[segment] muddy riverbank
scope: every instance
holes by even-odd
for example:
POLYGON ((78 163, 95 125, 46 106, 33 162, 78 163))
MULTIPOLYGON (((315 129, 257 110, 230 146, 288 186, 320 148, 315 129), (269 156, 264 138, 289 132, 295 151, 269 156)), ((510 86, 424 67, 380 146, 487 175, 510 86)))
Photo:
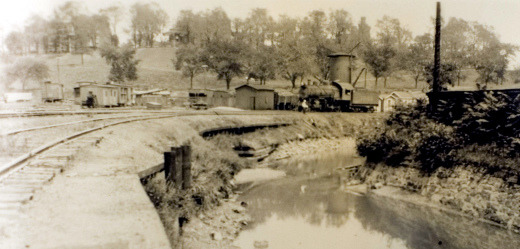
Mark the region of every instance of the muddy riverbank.
MULTIPOLYGON (((322 141, 322 148, 338 149, 339 141, 348 137, 354 137, 365 129, 373 129, 381 119, 381 115, 367 114, 311 114, 286 117, 277 117, 274 122, 282 121, 289 124, 283 127, 258 130, 250 133, 238 135, 228 134, 220 134, 207 139, 197 136, 193 136, 187 139, 192 147, 192 162, 193 188, 186 191, 167 191, 166 184, 160 179, 165 174, 157 174, 154 178, 146 180, 145 189, 154 203, 163 222, 173 248, 230 248, 232 242, 242 228, 249 220, 247 214, 242 210, 246 204, 235 202, 233 189, 237 187, 232 178, 243 169, 250 169, 272 167, 276 168, 279 161, 282 166, 284 161, 294 157, 287 154, 289 151, 306 154, 310 148, 297 147, 294 141, 301 141, 306 144, 315 145, 317 141, 322 141), (243 148, 245 147, 255 149, 270 147, 278 147, 276 151, 265 160, 255 158, 239 157, 234 148, 243 148)), ((201 122, 196 122, 196 128, 199 132, 211 126, 201 122)), ((238 120, 228 120, 222 118, 218 124, 229 126, 238 120)), ((235 126, 239 125, 238 121, 235 126)))

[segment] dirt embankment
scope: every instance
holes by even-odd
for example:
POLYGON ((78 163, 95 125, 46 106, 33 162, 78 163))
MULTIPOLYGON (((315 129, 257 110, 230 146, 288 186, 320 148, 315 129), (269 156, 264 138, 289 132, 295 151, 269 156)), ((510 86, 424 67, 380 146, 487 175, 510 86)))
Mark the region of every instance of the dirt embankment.
MULTIPOLYGON (((248 204, 236 202, 232 178, 243 169, 247 169, 277 165, 283 165, 286 161, 312 152, 329 150, 334 151, 345 149, 344 144, 350 144, 349 148, 353 146, 352 139, 345 138, 355 136, 364 129, 371 129, 376 126, 381 119, 380 115, 366 114, 319 114, 299 115, 288 117, 277 117, 275 122, 285 121, 291 125, 278 128, 258 130, 254 132, 240 135, 219 134, 205 141, 200 137, 193 137, 189 139, 192 146, 192 173, 194 178, 193 189, 185 192, 166 191, 162 173, 149 180, 145 187, 156 206, 170 238, 171 243, 174 247, 191 248, 233 248, 232 242, 248 219, 247 214, 243 208, 248 204), (277 146, 277 150, 263 162, 239 157, 233 148, 245 146, 257 149, 267 147, 277 146), (178 229, 180 216, 182 224, 182 231, 178 229), (189 221, 184 224, 184 218, 189 221)), ((245 124, 237 119, 219 120, 210 125, 206 122, 195 121, 196 129, 200 131, 216 125, 230 126, 230 123, 245 124)))
POLYGON ((402 167, 394 168, 383 165, 368 165, 361 174, 363 180, 376 194, 421 204, 470 217, 474 217, 482 221, 518 232, 520 228, 520 212, 518 208, 520 204, 520 186, 508 183, 503 180, 484 173, 473 167, 457 167, 453 169, 445 169, 441 168, 431 175, 425 175, 416 169, 402 167))

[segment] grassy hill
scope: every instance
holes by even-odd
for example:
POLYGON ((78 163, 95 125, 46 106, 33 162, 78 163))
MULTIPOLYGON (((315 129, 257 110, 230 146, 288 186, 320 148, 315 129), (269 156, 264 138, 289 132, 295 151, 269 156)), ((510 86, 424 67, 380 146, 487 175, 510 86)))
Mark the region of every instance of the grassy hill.
MULTIPOLYGON (((83 65, 81 55, 77 54, 43 55, 39 56, 45 60, 49 66, 50 70, 50 80, 64 84, 66 92, 72 93, 72 88, 76 86, 78 81, 89 81, 106 82, 110 68, 97 52, 83 55, 83 65), (58 72, 58 62, 59 64, 59 75, 58 72)), ((142 89, 158 88, 177 89, 188 89, 190 84, 189 79, 183 78, 179 71, 175 71, 172 61, 175 56, 175 48, 143 48, 137 50, 136 57, 141 61, 138 65, 138 73, 139 79, 130 84, 142 89)), ((375 78, 370 74, 367 75, 366 82, 364 72, 358 80, 357 86, 364 87, 371 89, 376 89, 382 92, 390 92, 394 90, 415 89, 415 84, 412 78, 404 73, 400 72, 387 80, 387 87, 383 88, 384 80, 380 78, 375 86, 375 78)), ((221 80, 217 80, 215 75, 211 71, 195 76, 193 86, 195 88, 225 89, 225 82, 221 80)), ((466 88, 475 88, 475 81, 478 76, 473 70, 465 72, 468 78, 461 82, 461 87, 466 88)), ((266 85, 277 88, 287 88, 291 87, 291 83, 285 79, 269 80, 266 85)), ((231 84, 232 88, 245 83, 245 77, 236 77, 231 84)), ((353 79, 355 79, 364 65, 360 64, 357 71, 353 73, 353 79)), ((426 82, 420 82, 417 91, 427 87, 426 82)), ((35 88, 39 88, 39 82, 33 82, 30 87, 35 88)), ((307 82, 307 79, 315 81, 314 77, 308 77, 302 82, 307 82)), ((4 86, 4 88, 15 87, 17 86, 4 86)), ((299 86, 300 81, 296 82, 299 86)), ((256 84, 253 80, 252 84, 256 84)), ((505 84, 512 84, 508 82, 505 84)))

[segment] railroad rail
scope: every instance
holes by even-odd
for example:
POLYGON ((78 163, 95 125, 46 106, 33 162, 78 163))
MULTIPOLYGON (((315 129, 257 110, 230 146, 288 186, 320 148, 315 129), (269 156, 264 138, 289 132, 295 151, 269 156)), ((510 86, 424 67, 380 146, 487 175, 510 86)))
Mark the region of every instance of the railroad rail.
POLYGON ((36 131, 43 129, 59 128, 62 126, 92 121, 90 122, 121 118, 125 119, 103 124, 67 135, 26 151, 21 155, 0 166, 0 229, 5 225, 13 224, 17 220, 20 210, 22 204, 32 199, 34 192, 50 181, 64 170, 78 150, 87 145, 93 145, 100 142, 102 137, 89 136, 92 132, 108 127, 131 122, 145 120, 187 116, 210 115, 287 115, 288 112, 261 111, 257 112, 217 111, 207 110, 205 111, 194 111, 176 112, 150 114, 149 112, 144 113, 140 116, 124 117, 113 117, 85 120, 30 128, 3 133, 4 136, 9 136, 25 132, 36 131))

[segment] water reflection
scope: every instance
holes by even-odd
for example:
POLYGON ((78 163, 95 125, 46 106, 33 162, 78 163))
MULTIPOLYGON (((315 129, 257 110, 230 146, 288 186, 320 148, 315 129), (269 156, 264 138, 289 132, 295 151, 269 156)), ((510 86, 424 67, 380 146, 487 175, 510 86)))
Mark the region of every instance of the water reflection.
POLYGON ((268 241, 270 248, 409 248, 413 249, 434 248, 520 248, 520 237, 504 230, 470 220, 465 218, 386 198, 369 196, 359 196, 339 191, 339 183, 335 177, 308 179, 294 177, 259 186, 240 197, 249 204, 248 209, 254 222, 243 231, 234 243, 244 249, 253 248, 254 241, 268 241))

